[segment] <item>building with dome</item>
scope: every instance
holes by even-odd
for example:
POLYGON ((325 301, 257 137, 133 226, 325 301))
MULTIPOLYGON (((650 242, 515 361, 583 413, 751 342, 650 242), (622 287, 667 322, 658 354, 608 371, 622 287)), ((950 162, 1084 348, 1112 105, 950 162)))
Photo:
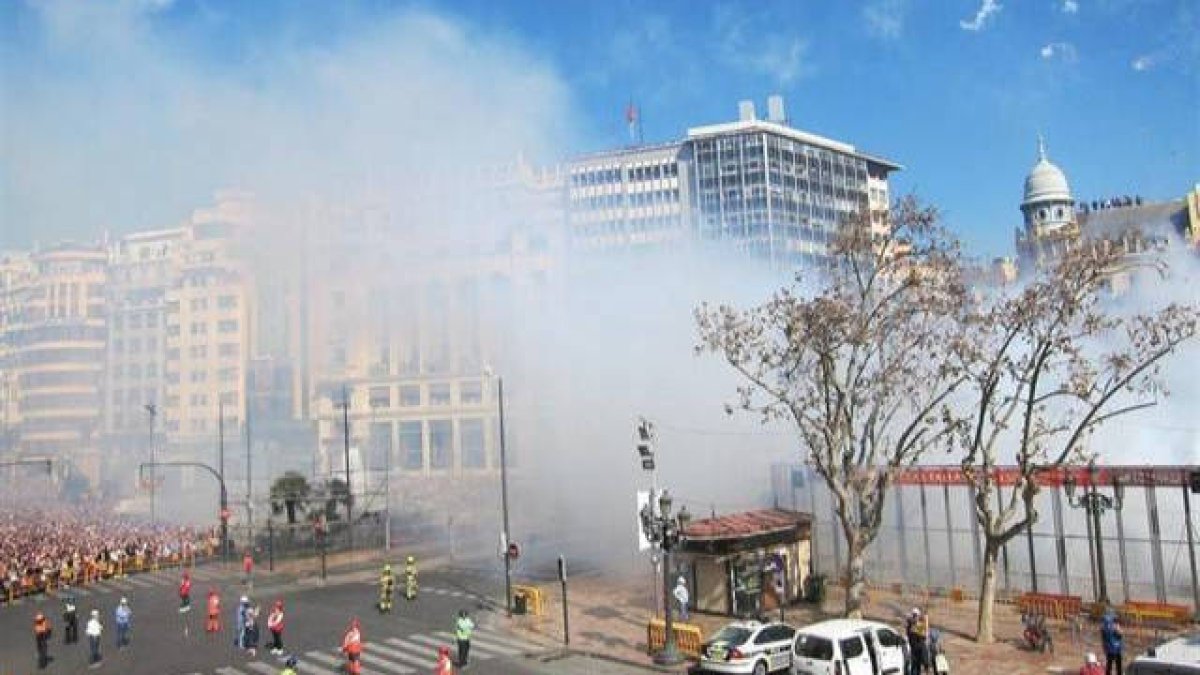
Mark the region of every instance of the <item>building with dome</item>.
POLYGON ((1121 270, 1114 270, 1114 287, 1127 284, 1129 271, 1139 258, 1160 253, 1170 246, 1185 246, 1194 252, 1200 252, 1200 184, 1180 199, 1146 203, 1141 197, 1120 196, 1088 201, 1075 200, 1065 173, 1048 158, 1044 140, 1039 137, 1038 158, 1025 180, 1023 198, 1020 205, 1024 225, 1016 231, 1018 266, 1022 273, 1028 273, 1050 264, 1071 247, 1077 245, 1119 247, 1130 264, 1121 270))

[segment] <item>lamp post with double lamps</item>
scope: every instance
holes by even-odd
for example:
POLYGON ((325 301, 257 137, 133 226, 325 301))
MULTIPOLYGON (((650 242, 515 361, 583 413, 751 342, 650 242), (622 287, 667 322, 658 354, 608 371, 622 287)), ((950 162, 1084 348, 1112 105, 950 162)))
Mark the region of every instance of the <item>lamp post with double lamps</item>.
POLYGON ((1097 594, 1097 602, 1109 604, 1104 563, 1103 540, 1100 524, 1100 519, 1104 512, 1111 509, 1118 511, 1123 508, 1124 487, 1117 479, 1113 480, 1113 497, 1100 493, 1097 486, 1099 470, 1094 461, 1088 463, 1088 484, 1081 494, 1076 495, 1077 486, 1073 475, 1068 475, 1064 481, 1064 487, 1070 506, 1083 509, 1090 518, 1090 528, 1094 533, 1094 553, 1096 562, 1097 594))
POLYGON ((642 528, 647 540, 661 548, 663 555, 663 580, 662 584, 664 612, 664 647, 654 657, 655 663, 662 665, 674 665, 682 662, 683 658, 678 650, 673 629, 673 619, 670 597, 671 551, 682 541, 684 530, 691 519, 685 505, 677 515, 672 516, 671 509, 673 501, 667 491, 663 490, 658 499, 658 510, 656 514, 649 503, 642 508, 640 515, 642 528))

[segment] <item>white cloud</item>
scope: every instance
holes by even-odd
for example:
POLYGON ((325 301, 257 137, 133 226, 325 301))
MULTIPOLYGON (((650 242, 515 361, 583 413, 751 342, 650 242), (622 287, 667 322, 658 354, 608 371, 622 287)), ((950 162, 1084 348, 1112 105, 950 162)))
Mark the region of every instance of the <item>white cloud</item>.
POLYGON ((1079 10, 1079 6, 1077 0, 1063 0, 1061 7, 1061 12, 1068 14, 1076 14, 1079 10))
POLYGON ((983 0, 982 4, 974 16, 971 20, 960 20, 960 27, 964 30, 976 32, 982 30, 989 19, 1000 11, 1004 7, 996 0, 983 0))
POLYGON ((907 9, 905 0, 875 0, 864 6, 862 14, 867 31, 870 35, 883 39, 898 39, 903 32, 905 16, 907 9))
POLYGON ((1156 59, 1151 55, 1141 55, 1133 60, 1131 64, 1132 69, 1140 72, 1149 70, 1156 65, 1156 59))
POLYGON ((718 42, 718 58, 726 64, 736 69, 770 77, 776 85, 785 86, 812 73, 814 69, 808 60, 808 41, 786 29, 774 29, 769 16, 751 14, 739 8, 718 8, 715 16, 718 42))
POLYGON ((1078 59, 1078 53, 1076 48, 1071 43, 1065 42, 1055 42, 1044 45, 1040 51, 1040 55, 1043 60, 1052 60, 1056 59, 1068 63, 1075 63, 1078 59))

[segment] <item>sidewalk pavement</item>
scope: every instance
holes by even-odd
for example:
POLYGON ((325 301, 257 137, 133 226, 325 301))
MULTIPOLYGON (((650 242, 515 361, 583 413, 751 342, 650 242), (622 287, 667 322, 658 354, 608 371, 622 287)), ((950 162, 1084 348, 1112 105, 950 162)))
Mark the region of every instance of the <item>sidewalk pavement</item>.
MULTIPOLYGON (((941 630, 943 649, 956 673, 998 672, 996 664, 1004 664, 1005 675, 1025 675, 1078 672, 1087 652, 1102 653, 1098 624, 1086 621, 1078 622, 1050 621, 1050 627, 1056 646, 1056 654, 1033 653, 1023 647, 1019 612, 1013 605, 997 604, 995 610, 995 643, 985 645, 974 642, 977 605, 974 601, 954 602, 947 598, 872 590, 865 616, 902 630, 905 613, 917 605, 930 614, 933 626, 941 630)), ((591 576, 573 578, 568 586, 570 614, 570 645, 564 651, 575 659, 565 659, 555 673, 637 673, 654 672, 691 673, 690 663, 673 668, 654 667, 647 650, 647 623, 653 612, 645 580, 591 576)), ((513 616, 516 630, 562 642, 563 635, 561 588, 558 583, 540 584, 546 607, 542 616, 513 616)), ((785 609, 785 622, 800 627, 838 616, 844 600, 838 589, 833 589, 823 608, 804 603, 785 609)), ((1126 626, 1126 659, 1127 663, 1157 641, 1174 635, 1126 626)), ((730 617, 692 614, 688 623, 699 626, 705 638, 730 621, 730 617)))

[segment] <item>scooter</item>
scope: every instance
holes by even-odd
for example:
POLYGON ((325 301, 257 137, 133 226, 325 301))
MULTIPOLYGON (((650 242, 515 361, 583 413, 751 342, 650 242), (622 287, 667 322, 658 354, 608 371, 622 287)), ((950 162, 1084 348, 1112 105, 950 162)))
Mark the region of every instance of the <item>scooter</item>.
POLYGON ((1023 636, 1027 647, 1033 651, 1054 654, 1053 639, 1047 626, 1044 615, 1036 613, 1022 613, 1021 622, 1024 627, 1023 636))

